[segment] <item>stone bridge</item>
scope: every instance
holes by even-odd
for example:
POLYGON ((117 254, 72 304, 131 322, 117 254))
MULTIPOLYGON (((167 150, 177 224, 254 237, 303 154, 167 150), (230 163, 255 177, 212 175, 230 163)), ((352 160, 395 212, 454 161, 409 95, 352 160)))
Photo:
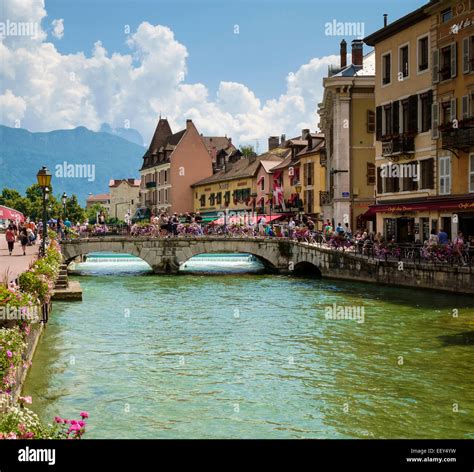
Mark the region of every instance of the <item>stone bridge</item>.
POLYGON ((461 293, 474 293, 474 270, 470 267, 455 267, 414 262, 385 261, 355 254, 280 238, 235 238, 213 237, 179 238, 134 238, 123 236, 104 236, 62 241, 61 246, 65 262, 69 262, 80 256, 95 252, 110 252, 132 254, 147 262, 156 274, 177 274, 181 265, 194 256, 201 254, 222 253, 247 253, 256 256, 270 272, 283 274, 319 276, 354 281, 373 282, 392 285, 424 288, 461 293))

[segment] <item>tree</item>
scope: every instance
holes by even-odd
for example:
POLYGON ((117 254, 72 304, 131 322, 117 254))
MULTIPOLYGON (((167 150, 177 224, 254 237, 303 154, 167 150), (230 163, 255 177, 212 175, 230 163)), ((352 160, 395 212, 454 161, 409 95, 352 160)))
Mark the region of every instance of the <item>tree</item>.
POLYGON ((240 150, 243 156, 247 158, 249 157, 253 157, 257 155, 252 145, 241 145, 240 148, 240 150))
POLYGON ((101 212, 102 211, 103 211, 105 215, 106 211, 106 210, 104 206, 103 206, 99 203, 94 203, 93 205, 86 209, 86 215, 88 219, 90 224, 95 224, 97 221, 97 214, 101 212))
POLYGON ((66 215, 69 220, 74 224, 78 222, 82 223, 86 218, 86 210, 81 207, 78 202, 76 194, 71 196, 71 197, 67 199, 66 206, 66 215))

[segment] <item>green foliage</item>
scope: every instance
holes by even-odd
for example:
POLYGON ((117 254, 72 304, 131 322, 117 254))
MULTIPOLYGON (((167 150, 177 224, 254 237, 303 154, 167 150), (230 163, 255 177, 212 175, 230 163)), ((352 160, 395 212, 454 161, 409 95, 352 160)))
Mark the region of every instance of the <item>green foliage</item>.
POLYGON ((41 302, 45 302, 48 296, 49 292, 49 286, 47 280, 45 276, 35 272, 31 271, 21 273, 18 279, 19 281, 19 286, 21 291, 28 293, 38 298, 41 302))
MULTIPOLYGON (((43 193, 41 188, 36 183, 26 189, 25 198, 17 191, 12 189, 4 188, 0 196, 0 204, 18 210, 35 221, 40 221, 43 216, 43 193)), ((66 215, 73 223, 82 222, 86 216, 86 211, 79 204, 76 195, 72 195, 67 201, 66 206, 66 215)), ((50 193, 47 205, 48 209, 48 218, 64 217, 64 209, 60 197, 56 198, 50 188, 50 193)))
POLYGON ((246 157, 253 157, 257 155, 253 146, 251 145, 241 145, 240 147, 240 151, 241 151, 243 156, 246 157))

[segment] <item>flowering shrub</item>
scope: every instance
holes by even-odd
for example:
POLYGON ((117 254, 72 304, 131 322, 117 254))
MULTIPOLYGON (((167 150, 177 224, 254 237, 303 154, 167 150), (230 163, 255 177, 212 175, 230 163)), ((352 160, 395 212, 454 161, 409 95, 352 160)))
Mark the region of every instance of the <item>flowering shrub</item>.
POLYGON ((85 419, 89 416, 87 412, 80 412, 81 420, 70 420, 56 416, 53 424, 46 425, 42 423, 37 415, 31 410, 23 405, 26 403, 31 403, 31 397, 20 397, 19 405, 12 404, 10 400, 7 396, 0 396, 0 439, 80 439, 85 432, 86 424, 85 419))
POLYGON ((26 347, 23 335, 19 329, 4 329, 0 329, 0 392, 11 393, 12 389, 16 383, 16 369, 23 363, 22 354, 26 347))
POLYGON ((49 297, 50 286, 48 283, 48 278, 44 275, 36 273, 31 270, 21 273, 19 279, 19 285, 21 290, 30 294, 38 298, 42 302, 46 302, 49 297))

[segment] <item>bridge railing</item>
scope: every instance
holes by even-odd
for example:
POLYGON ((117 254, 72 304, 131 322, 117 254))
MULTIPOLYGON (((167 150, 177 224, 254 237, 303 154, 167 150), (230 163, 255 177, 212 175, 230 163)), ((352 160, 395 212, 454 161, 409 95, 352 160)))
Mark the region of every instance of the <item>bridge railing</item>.
POLYGON ((320 232, 300 231, 286 232, 280 235, 262 234, 256 229, 250 228, 243 228, 231 230, 224 228, 215 229, 212 233, 192 231, 188 232, 182 230, 175 234, 160 230, 158 226, 140 231, 126 225, 104 225, 91 231, 79 231, 76 239, 81 239, 121 236, 140 239, 184 239, 188 238, 231 239, 253 239, 257 240, 274 239, 296 242, 331 250, 345 252, 368 258, 389 261, 405 261, 423 263, 444 264, 471 267, 474 260, 474 247, 466 245, 460 249, 451 244, 445 245, 428 246, 418 243, 409 244, 379 243, 366 239, 365 241, 347 240, 343 238, 334 238, 326 239, 320 232))

